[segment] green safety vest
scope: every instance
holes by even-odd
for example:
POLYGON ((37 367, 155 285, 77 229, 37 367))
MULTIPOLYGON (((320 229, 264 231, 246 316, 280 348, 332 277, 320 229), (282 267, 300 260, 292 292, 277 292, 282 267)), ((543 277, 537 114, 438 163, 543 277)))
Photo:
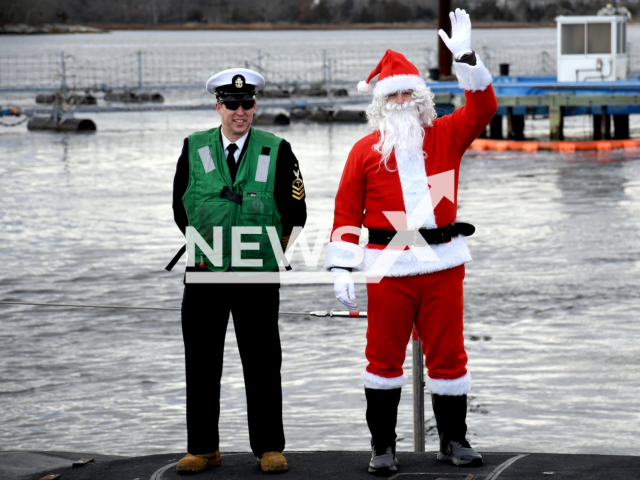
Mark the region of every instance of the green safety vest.
POLYGON ((213 248, 213 227, 222 227, 223 248, 222 253, 222 266, 214 266, 196 244, 195 251, 195 263, 199 264, 201 259, 209 270, 217 272, 230 270, 263 272, 278 270, 278 264, 265 227, 270 226, 276 227, 279 239, 283 236, 280 216, 274 201, 274 190, 277 154, 282 139, 270 133, 251 128, 246 150, 241 160, 233 185, 221 141, 221 132, 219 127, 203 132, 197 132, 189 136, 189 184, 182 198, 188 219, 188 225, 195 228, 202 238, 213 248), (242 250, 241 259, 262 259, 262 267, 237 267, 231 265, 232 226, 261 227, 261 234, 242 234, 242 243, 259 243, 259 250, 242 250), (243 198, 241 205, 220 196, 225 185, 243 198))

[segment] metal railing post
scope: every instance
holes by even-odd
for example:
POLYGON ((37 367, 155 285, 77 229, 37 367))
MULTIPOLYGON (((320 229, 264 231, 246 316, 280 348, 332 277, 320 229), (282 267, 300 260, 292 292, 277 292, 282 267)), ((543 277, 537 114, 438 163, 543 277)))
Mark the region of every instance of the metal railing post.
POLYGON ((323 81, 324 87, 328 89, 329 76, 328 73, 328 66, 327 49, 323 50, 323 81))
POLYGON ((67 93, 66 74, 66 70, 65 55, 63 51, 61 53, 61 74, 62 72, 61 87, 62 92, 65 96, 67 93))
POLYGON ((491 71, 492 63, 492 58, 491 52, 487 45, 483 45, 482 49, 483 51, 483 62, 484 62, 487 69, 491 71))
POLYGON ((143 52, 138 50, 138 88, 141 89, 143 84, 143 52))
POLYGON ((425 452, 425 438, 424 391, 424 357, 421 348, 421 343, 414 328, 412 335, 413 385, 413 400, 414 422, 414 452, 425 452))

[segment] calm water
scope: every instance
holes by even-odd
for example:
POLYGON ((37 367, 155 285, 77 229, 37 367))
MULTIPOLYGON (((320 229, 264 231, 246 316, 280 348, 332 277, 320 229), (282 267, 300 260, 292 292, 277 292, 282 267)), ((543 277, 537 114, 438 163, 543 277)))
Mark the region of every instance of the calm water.
MULTIPOLYGON (((368 49, 382 54, 387 48, 399 50, 420 46, 436 49, 438 38, 435 29, 419 30, 346 30, 322 31, 122 31, 90 35, 3 35, 0 39, 1 55, 25 55, 64 52, 74 55, 105 55, 134 53, 140 50, 153 51, 205 50, 214 48, 223 50, 244 49, 260 49, 265 53, 297 54, 301 51, 336 50, 357 50, 368 49)), ((556 28, 518 29, 473 29, 473 48, 480 51, 485 45, 495 51, 503 51, 514 54, 532 53, 541 50, 556 52, 556 28)), ((640 25, 628 25, 628 40, 634 47, 640 40, 640 25)))
MULTIPOLYGON (((459 220, 475 223, 478 232, 468 240, 475 260, 467 265, 465 337, 473 380, 469 418, 470 440, 482 450, 640 454, 636 429, 639 423, 640 361, 638 313, 640 273, 640 155, 638 151, 574 154, 469 152, 463 161, 459 194, 459 220)), ((183 240, 171 217, 171 188, 175 164, 185 135, 220 123, 215 113, 94 114, 99 132, 85 136, 27 132, 24 126, 0 130, 0 300, 177 307, 182 295, 182 273, 162 270, 183 240)), ((67 450, 133 455, 185 450, 183 354, 179 313, 0 306, 0 449, 67 450)), ((359 373, 364 367, 364 321, 285 316, 281 320, 285 428, 288 449, 368 449, 368 434, 364 419, 364 397, 359 373)), ((368 132, 366 126, 294 125, 272 131, 290 140, 305 178, 309 216, 307 235, 312 238, 332 221, 333 200, 344 162, 353 143, 368 132)), ((223 451, 249 450, 241 366, 230 324, 223 377, 221 433, 223 451)), ((282 311, 342 309, 329 285, 282 287, 282 311)), ((412 450, 411 384, 404 389, 399 420, 400 449, 412 450)), ((66 41, 85 49, 99 36, 57 37, 35 49, 66 41)), ((132 32, 131 49, 164 34, 132 32)), ((262 38, 287 43, 292 32, 268 33, 262 38)), ((310 42, 337 41, 324 33, 309 33, 310 42)), ((366 288, 357 285, 359 304, 366 307, 366 288)), ((437 448, 433 428, 428 430, 427 449, 437 448)), ((299 270, 312 270, 297 255, 293 264, 299 270)), ((379 35, 402 39, 404 32, 385 32, 379 35)), ((364 32, 339 32, 343 39, 364 32)), ((15 40, 4 37, 0 48, 15 40)), ((584 128, 577 118, 572 128, 584 128)), ((178 33, 166 32, 165 40, 178 33)))
MULTIPOLYGON (((437 48, 437 37, 436 30, 346 30, 324 31, 163 31, 117 31, 104 34, 84 35, 3 35, 0 39, 3 55, 56 53, 62 50, 73 55, 105 55, 134 53, 140 50, 149 51, 204 50, 214 48, 224 50, 245 49, 260 49, 265 53, 298 53, 302 51, 364 49, 378 50, 381 55, 387 48, 398 49, 419 46, 437 48)), ((504 48, 507 41, 509 50, 525 50, 535 48, 555 50, 556 32, 551 28, 536 29, 505 29, 495 30, 477 29, 473 31, 474 46, 478 49, 485 45, 498 49, 504 48)), ((640 28, 631 27, 629 32, 640 35, 640 28)), ((629 41, 633 42, 638 39, 630 35, 629 41)))

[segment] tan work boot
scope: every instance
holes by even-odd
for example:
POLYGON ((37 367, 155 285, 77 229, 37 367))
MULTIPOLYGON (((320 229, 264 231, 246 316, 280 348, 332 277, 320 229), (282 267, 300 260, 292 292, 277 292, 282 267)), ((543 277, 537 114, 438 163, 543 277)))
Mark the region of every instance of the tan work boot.
POLYGON ((188 453, 186 456, 179 460, 176 469, 177 473, 182 474, 197 473, 202 471, 211 466, 219 466, 221 462, 220 450, 214 452, 209 454, 193 455, 188 453))
POLYGON ((283 472, 288 470, 288 465, 286 459, 282 453, 276 452, 267 452, 263 454, 261 459, 257 457, 258 466, 260 466, 263 472, 283 472))

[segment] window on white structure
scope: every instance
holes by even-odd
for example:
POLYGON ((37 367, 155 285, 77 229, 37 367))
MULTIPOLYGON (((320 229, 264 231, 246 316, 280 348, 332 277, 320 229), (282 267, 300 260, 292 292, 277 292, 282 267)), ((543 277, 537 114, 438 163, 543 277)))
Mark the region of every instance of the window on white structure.
POLYGON ((587 54, 608 54, 612 53, 611 42, 611 23, 593 23, 587 25, 587 54))
POLYGON ((561 54, 585 54, 585 24, 563 24, 561 28, 561 41, 562 43, 561 54))

